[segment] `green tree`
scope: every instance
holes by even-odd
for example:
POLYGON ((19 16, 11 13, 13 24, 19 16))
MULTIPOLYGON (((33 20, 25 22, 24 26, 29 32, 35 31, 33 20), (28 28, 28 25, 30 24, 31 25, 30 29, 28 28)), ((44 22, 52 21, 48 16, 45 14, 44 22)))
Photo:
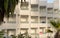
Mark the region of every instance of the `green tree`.
POLYGON ((59 20, 57 21, 52 20, 54 21, 50 21, 50 23, 55 29, 56 27, 57 33, 55 34, 55 38, 60 38, 60 21, 59 20))
POLYGON ((3 29, 1 32, 0 30, 0 38, 3 38, 4 34, 4 33, 3 29))
POLYGON ((16 4, 18 4, 18 0, 0 0, 0 23, 1 23, 5 20, 3 20, 5 16, 8 18, 9 18, 9 15, 10 11, 12 15, 13 15, 16 4))
POLYGON ((22 34, 20 33, 18 36, 18 38, 31 38, 31 37, 28 33, 28 31, 26 31, 26 32, 22 34))

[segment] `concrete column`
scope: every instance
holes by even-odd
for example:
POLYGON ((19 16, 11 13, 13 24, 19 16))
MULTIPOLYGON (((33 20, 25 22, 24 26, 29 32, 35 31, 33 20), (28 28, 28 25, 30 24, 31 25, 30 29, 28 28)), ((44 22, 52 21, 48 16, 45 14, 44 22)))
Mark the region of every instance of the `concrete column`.
POLYGON ((28 32, 29 36, 31 36, 31 29, 29 27, 28 32))
POLYGON ((5 29, 4 37, 5 36, 7 38, 8 38, 7 29, 5 29))
POLYGON ((40 29, 38 27, 37 31, 38 35, 38 38, 40 38, 40 29))
POLYGON ((15 38, 18 38, 18 36, 20 33, 20 29, 18 27, 16 30, 16 35, 17 37, 15 38))
POLYGON ((30 36, 31 34, 31 16, 29 14, 29 27, 28 32, 30 36))
POLYGON ((28 32, 30 36, 31 34, 31 0, 29 0, 29 27, 28 32))

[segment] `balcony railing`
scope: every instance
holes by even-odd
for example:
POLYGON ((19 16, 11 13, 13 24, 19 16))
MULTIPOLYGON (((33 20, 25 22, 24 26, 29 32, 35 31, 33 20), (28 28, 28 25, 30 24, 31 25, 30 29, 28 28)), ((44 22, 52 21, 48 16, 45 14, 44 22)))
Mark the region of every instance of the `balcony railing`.
POLYGON ((46 12, 49 14, 53 14, 53 12, 46 12))
POLYGON ((38 21, 36 22, 37 21, 33 22, 30 23, 38 23, 38 21))
POLYGON ((38 8, 32 8, 31 11, 37 12, 38 10, 38 8))
POLYGON ((30 4, 27 2, 23 2, 21 3, 21 7, 24 6, 22 7, 26 6, 26 7, 30 4))
POLYGON ((7 23, 16 23, 16 21, 7 21, 7 23))
POLYGON ((23 21, 25 22, 21 21, 20 23, 30 23, 27 21, 23 21))
POLYGON ((28 7, 29 3, 27 2, 22 2, 20 6, 21 8, 21 10, 28 10, 28 7))
POLYGON ((42 21, 39 23, 46 23, 46 21, 42 21))

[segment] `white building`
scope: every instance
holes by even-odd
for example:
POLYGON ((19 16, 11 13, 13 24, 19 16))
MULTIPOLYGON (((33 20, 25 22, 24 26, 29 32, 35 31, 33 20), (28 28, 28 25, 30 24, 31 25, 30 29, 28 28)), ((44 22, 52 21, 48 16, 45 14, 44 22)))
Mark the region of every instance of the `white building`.
MULTIPOLYGON (((10 16, 9 19, 4 18, 5 23, 3 23, 0 27, 0 29, 5 30, 5 31, 9 36, 12 35, 16 35, 16 36, 21 33, 22 34, 26 32, 27 30, 28 32, 28 34, 33 38, 36 36, 38 38, 39 37, 40 38, 40 36, 44 38, 47 36, 46 30, 49 28, 51 29, 52 28, 50 24, 49 23, 50 20, 54 19, 58 19, 59 17, 58 18, 58 13, 57 13, 59 9, 58 10, 57 4, 54 3, 56 2, 52 3, 47 3, 47 0, 19 0, 19 1, 18 5, 17 5, 14 13, 12 17, 10 12, 10 16)), ((54 30, 53 28, 52 30, 54 30)))

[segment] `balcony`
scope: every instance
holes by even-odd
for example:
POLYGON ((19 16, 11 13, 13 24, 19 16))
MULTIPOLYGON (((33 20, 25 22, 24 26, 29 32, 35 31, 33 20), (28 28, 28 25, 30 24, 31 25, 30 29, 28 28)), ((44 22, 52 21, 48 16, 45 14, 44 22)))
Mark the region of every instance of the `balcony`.
POLYGON ((31 11, 33 12, 37 12, 38 10, 38 5, 36 4, 31 4, 31 11))
POLYGON ((21 2, 21 6, 28 6, 30 4, 27 2, 21 2))
POLYGON ((36 16, 31 16, 31 23, 38 23, 38 17, 36 16))
POLYGON ((28 32, 28 28, 21 28, 20 31, 21 29, 21 34, 23 34, 27 32, 28 32))
POLYGON ((53 21, 53 17, 48 17, 47 20, 48 18, 48 22, 49 24, 52 19, 53 21))
POLYGON ((7 32, 8 36, 15 35, 16 35, 16 30, 14 29, 7 29, 7 32))
POLYGON ((40 6, 40 12, 41 16, 46 16, 46 6, 40 6))
POLYGON ((39 13, 40 11, 40 16, 46 16, 46 6, 40 6, 39 11, 40 9, 39 13))
POLYGON ((21 6, 20 4, 21 10, 28 10, 29 3, 27 2, 21 2, 21 6))
POLYGON ((16 18, 8 18, 10 19, 6 22, 9 23, 16 23, 16 18))
POLYGON ((23 23, 28 23, 28 16, 26 15, 21 15, 20 22, 23 23))
POLYGON ((54 13, 50 11, 46 12, 49 14, 53 14, 54 13))
POLYGON ((16 23, 16 14, 12 14, 14 15, 9 15, 9 18, 7 19, 7 23, 16 23))
POLYGON ((34 16, 38 16, 39 15, 38 8, 38 4, 31 4, 31 15, 34 16))
POLYGON ((46 17, 40 17, 40 23, 46 23, 46 17))
POLYGON ((47 8, 48 13, 47 11, 48 14, 53 14, 53 8, 47 8))
POLYGON ((45 34, 46 33, 45 29, 46 31, 46 27, 40 27, 39 31, 43 33, 41 34, 45 34))

